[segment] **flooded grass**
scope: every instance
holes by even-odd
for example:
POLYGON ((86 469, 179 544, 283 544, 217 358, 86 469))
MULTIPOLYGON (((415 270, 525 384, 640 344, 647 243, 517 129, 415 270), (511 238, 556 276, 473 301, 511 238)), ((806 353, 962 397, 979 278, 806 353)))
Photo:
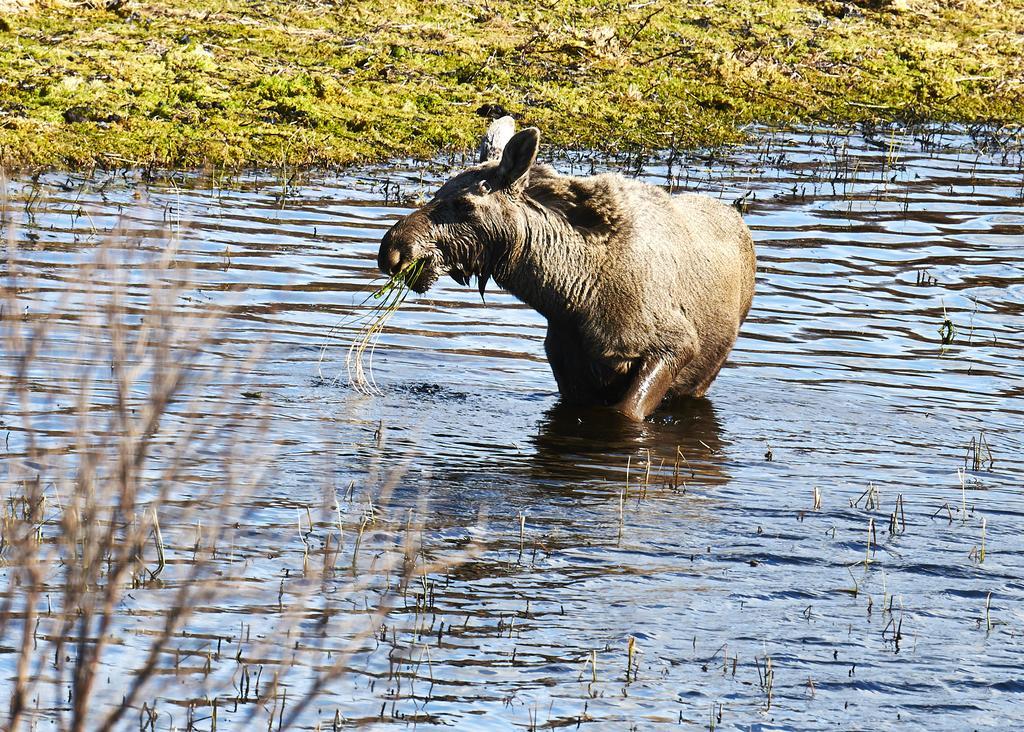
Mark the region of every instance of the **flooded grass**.
MULTIPOLYGON (((686 157, 567 155, 556 162, 564 170, 626 169, 663 185, 746 202, 761 261, 758 297, 734 355, 707 399, 678 404, 639 426, 560 409, 543 353, 543 320, 499 292, 484 306, 472 290, 441 281, 428 297, 407 297, 381 332, 373 394, 363 394, 344 380, 352 333, 337 330, 317 364, 326 332, 374 304, 378 239, 445 171, 428 167, 354 171, 346 177, 139 180, 130 173, 6 180, 4 297, 0 354, 0 695, 22 728, 241 729, 449 726, 461 729, 823 727, 991 728, 1012 717, 1020 694, 1021 556, 1024 392, 1019 371, 1024 170, 1010 140, 939 133, 846 137, 816 130, 765 135, 747 149, 686 157), (944 313, 959 329, 951 344, 936 332, 944 313)), ((383 292, 381 303, 400 297, 400 281, 383 292)))

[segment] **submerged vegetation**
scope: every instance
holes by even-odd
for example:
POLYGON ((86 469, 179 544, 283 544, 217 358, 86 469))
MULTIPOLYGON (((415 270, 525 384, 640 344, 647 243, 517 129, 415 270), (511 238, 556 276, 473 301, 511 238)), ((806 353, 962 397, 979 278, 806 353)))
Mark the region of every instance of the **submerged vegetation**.
POLYGON ((1024 7, 1018 2, 903 0, 721 0, 625 3, 486 1, 413 3, 247 2, 228 0, 212 5, 186 0, 69 3, 25 0, 0 4, 0 166, 21 168, 56 167, 335 165, 470 146, 481 126, 475 113, 506 109, 526 123, 539 125, 556 146, 622 150, 716 145, 739 139, 746 124, 948 121, 970 124, 1015 124, 1024 120, 1024 54, 1020 54, 1024 7))

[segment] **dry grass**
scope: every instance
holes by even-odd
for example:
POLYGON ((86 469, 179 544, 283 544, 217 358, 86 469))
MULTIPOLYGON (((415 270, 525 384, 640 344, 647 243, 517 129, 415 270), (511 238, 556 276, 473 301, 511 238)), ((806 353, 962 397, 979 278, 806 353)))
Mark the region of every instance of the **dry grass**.
MULTIPOLYGON (((13 672, 0 679, 1 729, 111 730, 129 726, 190 728, 226 722, 279 729, 305 723, 327 685, 347 674, 352 655, 364 647, 412 583, 460 562, 471 550, 434 556, 426 551, 415 511, 394 512, 388 507, 401 473, 389 477, 361 510, 343 514, 332 485, 325 479, 322 506, 298 513, 298 542, 274 537, 301 569, 278 582, 247 582, 244 570, 264 559, 268 532, 255 513, 275 467, 267 416, 256 402, 240 398, 255 354, 236 359, 212 356, 229 308, 188 305, 189 275, 169 238, 160 255, 129 263, 117 235, 100 245, 51 303, 20 279, 11 209, 4 203, 3 223, 8 235, 0 317, 0 408, 9 444, 0 462, 0 627, 0 663, 13 672), (272 611, 230 620, 238 630, 196 648, 201 609, 243 602, 272 611), (318 641, 293 646, 293 632, 315 617, 318 641), (239 628, 262 623, 261 633, 239 628)), ((381 296, 391 308, 396 302, 396 284, 381 296)))

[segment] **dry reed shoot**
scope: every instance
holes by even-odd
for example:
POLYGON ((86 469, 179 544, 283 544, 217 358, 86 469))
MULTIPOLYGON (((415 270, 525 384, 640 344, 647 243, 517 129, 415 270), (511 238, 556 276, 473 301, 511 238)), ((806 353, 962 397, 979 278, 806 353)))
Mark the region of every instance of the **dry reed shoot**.
MULTIPOLYGON (((326 688, 349 672, 349 662, 395 606, 407 586, 460 562, 474 547, 426 555, 419 520, 389 516, 389 498, 403 472, 389 476, 363 511, 344 517, 334 486, 325 484, 323 510, 317 515, 306 503, 297 515, 298 539, 279 554, 285 570, 282 581, 239 587, 238 576, 274 537, 254 519, 253 495, 265 492, 276 460, 263 403, 241 397, 257 355, 210 355, 231 309, 215 305, 193 306, 187 295, 192 284, 172 240, 157 255, 140 259, 114 234, 68 273, 63 294, 44 308, 27 309, 35 283, 20 279, 23 258, 10 236, 0 287, 0 407, 8 443, 0 459, 0 629, 9 674, 0 687, 0 729, 47 727, 68 731, 121 729, 138 713, 140 729, 191 728, 201 723, 282 729, 309 723, 326 688), (227 598, 274 610, 245 618, 234 632, 202 632, 208 612, 227 598), (321 631, 296 647, 290 640, 313 612, 321 631), (72 406, 56 413, 54 394, 72 406), (136 632, 139 617, 149 618, 144 633, 136 632)), ((376 291, 384 313, 396 309, 423 265, 376 291)))

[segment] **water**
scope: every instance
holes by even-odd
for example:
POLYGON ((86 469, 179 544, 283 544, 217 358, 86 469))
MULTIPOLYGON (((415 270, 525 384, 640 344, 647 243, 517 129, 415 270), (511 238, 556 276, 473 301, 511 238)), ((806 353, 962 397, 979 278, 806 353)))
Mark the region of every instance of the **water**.
MULTIPOLYGON (((323 546, 337 495, 351 542, 371 500, 391 484, 390 516, 414 507, 437 554, 479 540, 482 553, 413 587, 383 618, 384 632, 356 641, 344 675, 330 680, 298 722, 306 729, 338 719, 380 728, 437 725, 486 730, 585 725, 590 729, 758 728, 1004 728, 1022 703, 1024 400, 1024 171, 1019 154, 984 150, 964 136, 840 137, 808 132, 769 134, 725 157, 595 163, 582 156, 559 159, 562 170, 627 169, 654 183, 745 202, 759 257, 758 295, 729 363, 704 399, 630 427, 561 411, 543 352, 544 321, 502 292, 480 295, 449 280, 407 303, 389 324, 372 361, 380 394, 364 395, 348 386, 344 359, 353 333, 342 326, 375 283, 377 242, 391 223, 444 178, 444 165, 361 171, 294 182, 257 175, 220 183, 184 174, 144 184, 137 176, 46 177, 8 181, 22 309, 51 323, 32 393, 36 428, 55 454, 67 442, 70 392, 52 374, 84 366, 78 324, 90 307, 74 274, 113 229, 124 261, 147 261, 175 234, 193 284, 179 303, 196 310, 227 303, 235 308, 196 366, 210 377, 194 396, 223 394, 232 405, 253 404, 264 420, 267 472, 243 507, 245 519, 229 552, 214 562, 236 588, 199 607, 164 662, 170 682, 146 698, 160 702, 159 728, 185 727, 190 701, 208 729, 209 700, 217 697, 219 728, 245 728, 244 714, 262 721, 278 707, 237 703, 241 673, 233 648, 259 635, 264 656, 247 658, 248 669, 282 673, 293 700, 346 647, 382 590, 379 584, 354 591, 344 571, 302 597, 309 610, 279 635, 290 578, 303 572, 303 524, 310 545, 323 546), (237 385, 217 365, 249 353, 257 343, 265 349, 237 385), (956 331, 946 345, 940 332, 947 318, 956 331), (190 648, 202 661, 179 659, 190 648)), ((110 675, 139 660, 190 560, 183 539, 163 583, 133 590, 118 608, 122 635, 102 663, 111 700, 121 697, 110 675)), ((26 456, 24 424, 7 413, 0 425, 9 442, 4 471, 26 456)), ((169 506, 184 511, 195 486, 217 471, 195 458, 169 506)), ((0 675, 14 676, 14 642, 0 641, 0 675)), ((112 397, 103 369, 97 369, 97 411, 112 397)), ((129 274, 128 302, 141 308, 147 291, 129 274)), ((43 719, 63 705, 49 691, 38 704, 43 719)), ((177 409, 166 431, 168 445, 188 421, 177 409)), ((367 535, 363 558, 385 551, 367 535)))

